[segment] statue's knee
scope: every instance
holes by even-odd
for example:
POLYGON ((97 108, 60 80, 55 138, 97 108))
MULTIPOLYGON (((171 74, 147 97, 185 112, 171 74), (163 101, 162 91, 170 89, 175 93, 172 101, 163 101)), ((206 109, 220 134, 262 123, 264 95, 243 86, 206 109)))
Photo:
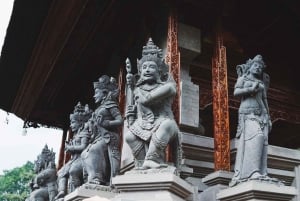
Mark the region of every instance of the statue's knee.
POLYGON ((134 142, 136 140, 136 136, 131 133, 132 132, 127 132, 124 137, 125 137, 125 141, 129 144, 134 142))
POLYGON ((69 171, 69 173, 72 177, 80 175, 81 172, 82 174, 82 170, 80 170, 77 168, 71 168, 69 171))

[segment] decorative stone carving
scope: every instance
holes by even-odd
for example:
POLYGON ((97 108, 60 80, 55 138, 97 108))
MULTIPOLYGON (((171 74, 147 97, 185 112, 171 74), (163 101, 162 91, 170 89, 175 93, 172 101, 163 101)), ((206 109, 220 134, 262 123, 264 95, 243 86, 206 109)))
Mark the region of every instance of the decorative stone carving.
POLYGON ((265 65, 261 55, 258 55, 252 59, 250 59, 244 64, 237 66, 238 78, 236 84, 235 83, 234 95, 242 97, 239 109, 239 119, 236 138, 239 138, 235 167, 235 173, 229 186, 233 186, 243 181, 252 180, 277 181, 267 176, 267 159, 268 137, 272 125, 270 118, 267 100, 267 91, 269 83, 269 76, 263 72, 265 65))
POLYGON ((49 150, 47 145, 46 144, 42 151, 38 156, 36 161, 35 162, 34 170, 36 174, 37 174, 33 180, 30 184, 31 189, 32 191, 30 194, 29 198, 26 199, 26 201, 37 201, 35 200, 44 201, 53 201, 54 199, 57 194, 57 187, 56 182, 57 178, 56 174, 55 157, 55 153, 51 150, 49 150))
POLYGON ((88 121, 92 114, 92 110, 90 109, 88 105, 82 106, 80 102, 75 106, 74 111, 70 116, 70 127, 74 135, 70 142, 66 142, 65 146, 65 150, 71 154, 71 158, 58 172, 58 188, 59 192, 55 199, 62 198, 67 194, 73 191, 84 183, 84 179, 82 162, 80 156, 83 150, 88 146, 90 138, 87 121, 88 121))
POLYGON ((162 57, 162 50, 154 44, 150 37, 146 46, 143 47, 142 58, 137 61, 138 74, 134 76, 131 72, 131 65, 128 59, 126 62, 127 76, 127 92, 126 96, 127 100, 126 117, 127 118, 126 125, 128 127, 128 131, 125 135, 125 139, 131 149, 135 159, 135 168, 140 169, 146 169, 166 167, 165 160, 165 150, 170 141, 178 136, 178 128, 173 116, 172 108, 172 102, 176 92, 176 84, 171 76, 168 72, 168 67, 165 63, 162 57))
POLYGON ((91 133, 91 141, 87 148, 82 152, 81 156, 85 170, 88 176, 87 182, 100 185, 109 185, 112 177, 117 175, 119 173, 120 165, 120 152, 119 148, 120 142, 120 138, 118 129, 123 123, 123 119, 120 113, 117 100, 119 93, 118 87, 115 79, 103 74, 96 83, 94 82, 95 95, 94 96, 95 102, 99 105, 92 115, 91 119, 89 121, 89 130, 91 133))

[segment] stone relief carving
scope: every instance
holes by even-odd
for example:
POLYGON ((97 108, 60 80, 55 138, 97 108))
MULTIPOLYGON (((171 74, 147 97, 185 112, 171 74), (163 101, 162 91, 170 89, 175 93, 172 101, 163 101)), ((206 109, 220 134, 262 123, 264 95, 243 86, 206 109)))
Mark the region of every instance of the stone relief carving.
POLYGON ((131 65, 129 60, 126 61, 126 66, 127 74, 126 78, 127 82, 127 92, 126 97, 127 101, 126 116, 127 120, 125 124, 128 128, 128 132, 124 134, 125 139, 132 151, 132 153, 135 159, 135 169, 146 169, 166 167, 165 153, 165 149, 172 139, 177 138, 178 134, 178 129, 172 110, 172 103, 176 93, 176 84, 172 77, 168 72, 168 67, 165 63, 162 57, 162 50, 154 44, 151 38, 147 41, 147 45, 143 47, 141 59, 137 61, 138 75, 133 75, 131 71, 131 65))

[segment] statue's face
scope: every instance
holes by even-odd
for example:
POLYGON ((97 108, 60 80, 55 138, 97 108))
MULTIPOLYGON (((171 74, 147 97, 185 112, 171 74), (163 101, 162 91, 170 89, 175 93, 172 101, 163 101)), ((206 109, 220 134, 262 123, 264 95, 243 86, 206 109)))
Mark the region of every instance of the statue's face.
POLYGON ((74 119, 71 119, 70 123, 70 127, 73 132, 77 132, 75 131, 79 130, 80 126, 80 123, 74 119))
POLYGON ((258 62, 254 62, 251 66, 250 68, 250 72, 251 74, 260 76, 262 74, 263 68, 262 64, 258 62))
POLYGON ((143 63, 141 69, 141 78, 145 81, 151 81, 149 82, 157 81, 159 77, 159 72, 157 64, 153 61, 147 61, 143 63))
POLYGON ((43 163, 42 157, 43 156, 39 155, 37 160, 35 161, 34 168, 34 172, 37 173, 41 170, 41 168, 43 165, 42 161, 43 163))
POLYGON ((95 103, 100 103, 106 96, 106 91, 102 89, 97 89, 99 88, 95 89, 95 96, 94 94, 95 103))
POLYGON ((35 173, 39 172, 39 171, 40 167, 39 169, 40 166, 38 161, 35 161, 34 167, 34 171, 35 173))

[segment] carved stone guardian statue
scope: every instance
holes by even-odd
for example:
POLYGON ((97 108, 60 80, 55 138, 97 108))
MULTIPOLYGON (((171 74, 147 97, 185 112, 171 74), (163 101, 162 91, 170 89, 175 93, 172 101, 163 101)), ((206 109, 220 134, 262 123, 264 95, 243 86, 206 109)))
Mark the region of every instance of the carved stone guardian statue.
POLYGON ((268 135, 271 129, 272 125, 270 117, 267 99, 267 91, 269 83, 269 76, 263 72, 265 65, 261 55, 257 55, 252 59, 250 59, 244 64, 237 66, 238 78, 234 90, 234 95, 241 97, 241 103, 239 109, 239 118, 237 132, 236 136, 239 140, 235 165, 235 173, 229 186, 233 186, 241 182, 249 180, 273 180, 267 176, 267 159, 268 135))
POLYGON ((120 142, 120 138, 118 129, 123 123, 123 119, 120 113, 117 100, 119 93, 118 87, 115 79, 103 74, 96 83, 94 82, 95 95, 94 96, 95 102, 98 106, 92 115, 89 121, 89 130, 91 133, 91 142, 87 148, 83 151, 81 155, 84 167, 85 170, 88 176, 88 183, 103 185, 109 185, 111 178, 115 176, 119 173, 120 163, 120 156, 121 156, 119 148, 120 142))
POLYGON ((55 153, 51 150, 49 150, 47 145, 46 144, 42 151, 38 156, 36 161, 35 162, 34 170, 36 174, 35 178, 33 180, 30 184, 31 189, 32 191, 30 194, 29 198, 26 199, 26 201, 37 201, 35 200, 44 201, 53 201, 54 199, 57 194, 57 186, 56 182, 57 178, 56 174, 55 157, 55 153))
POLYGON ((73 133, 74 133, 73 137, 70 142, 66 142, 65 147, 66 152, 71 153, 71 158, 58 172, 58 188, 59 192, 55 199, 62 198, 67 194, 73 191, 84 183, 84 177, 83 172, 82 161, 80 156, 83 150, 87 147, 89 143, 90 137, 87 126, 87 122, 92 115, 92 111, 88 105, 84 106, 83 107, 80 102, 75 106, 74 111, 70 116, 70 127, 73 133))
POLYGON ((171 108, 174 97, 176 93, 176 85, 172 77, 168 72, 168 67, 165 63, 162 57, 162 50, 157 47, 150 38, 147 43, 147 45, 143 47, 142 58, 137 61, 138 75, 134 76, 131 72, 131 65, 129 60, 126 61, 127 77, 127 92, 126 96, 127 100, 126 116, 127 120, 126 125, 128 127, 128 131, 125 135, 125 139, 132 151, 135 161, 135 169, 148 169, 166 167, 165 160, 165 149, 172 139, 177 137, 178 133, 178 128, 173 116, 173 113, 171 108))

